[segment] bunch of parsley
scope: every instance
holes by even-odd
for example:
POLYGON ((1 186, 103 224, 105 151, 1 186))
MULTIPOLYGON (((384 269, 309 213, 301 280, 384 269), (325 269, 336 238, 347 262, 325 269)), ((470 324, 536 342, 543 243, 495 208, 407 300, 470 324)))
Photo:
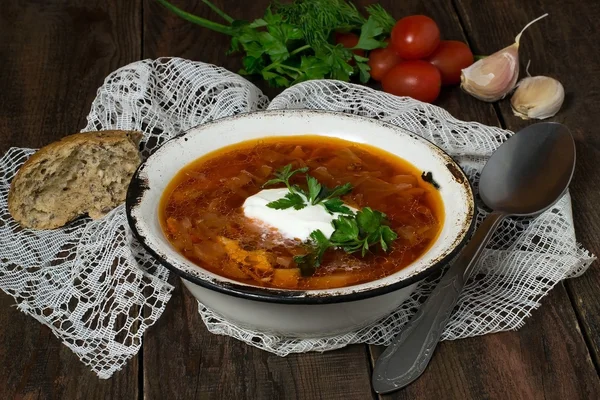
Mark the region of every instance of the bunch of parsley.
POLYGON ((366 8, 368 14, 366 18, 350 3, 344 0, 297 0, 289 4, 282 4, 275 2, 268 7, 263 17, 252 21, 235 20, 217 7, 208 0, 202 1, 227 22, 226 26, 186 12, 164 0, 156 0, 177 15, 196 24, 231 36, 231 46, 229 52, 244 51, 242 74, 259 75, 273 87, 286 87, 305 80, 326 78, 347 81, 357 74, 361 82, 366 83, 370 77, 369 73, 368 58, 354 54, 353 50, 361 49, 366 51, 387 46, 384 39, 388 36, 395 22, 392 16, 379 5, 373 5, 366 8), (359 41, 355 47, 351 49, 332 43, 331 36, 334 31, 360 31, 359 41))

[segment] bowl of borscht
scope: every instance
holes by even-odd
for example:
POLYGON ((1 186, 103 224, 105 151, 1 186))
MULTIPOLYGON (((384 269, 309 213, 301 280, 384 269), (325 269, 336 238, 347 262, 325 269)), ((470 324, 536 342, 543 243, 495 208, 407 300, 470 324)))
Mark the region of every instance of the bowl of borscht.
POLYGON ((360 329, 390 314, 411 295, 418 283, 447 264, 468 239, 474 223, 474 195, 466 175, 452 158, 429 141, 403 128, 378 120, 342 113, 308 110, 275 110, 248 113, 221 119, 195 127, 163 144, 139 166, 130 184, 126 204, 128 221, 134 235, 151 255, 182 279, 183 284, 200 303, 234 324, 252 330, 289 337, 325 337, 360 329))

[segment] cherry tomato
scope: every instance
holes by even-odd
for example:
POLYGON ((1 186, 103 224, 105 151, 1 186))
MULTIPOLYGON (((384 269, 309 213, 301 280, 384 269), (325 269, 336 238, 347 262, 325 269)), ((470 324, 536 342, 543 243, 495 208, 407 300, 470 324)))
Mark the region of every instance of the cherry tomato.
POLYGON ((442 85, 454 85, 460 83, 461 70, 473 64, 474 58, 470 49, 465 43, 457 41, 441 41, 437 49, 426 60, 438 68, 441 74, 442 80, 442 85))
POLYGON ((389 70, 382 80, 382 86, 385 92, 400 96, 408 96, 421 101, 430 103, 436 100, 440 92, 441 84, 441 75, 438 69, 430 63, 422 60, 412 60, 410 61, 403 61, 389 70))
POLYGON ((372 50, 369 54, 369 59, 368 64, 370 67, 370 74, 373 79, 377 81, 381 81, 387 72, 394 66, 398 64, 401 60, 400 56, 394 50, 389 43, 386 48, 380 48, 372 50))
MULTIPOLYGON (((358 44, 359 40, 359 36, 355 34, 351 33, 345 33, 335 32, 335 44, 342 44, 343 47, 350 48, 354 47, 358 44)), ((365 56, 365 51, 361 49, 353 50, 353 53, 359 56, 365 56)))
POLYGON ((391 35, 393 46, 402 59, 409 60, 425 58, 434 52, 440 41, 440 32, 436 23, 429 17, 422 15, 415 15, 400 19, 393 28, 391 35))

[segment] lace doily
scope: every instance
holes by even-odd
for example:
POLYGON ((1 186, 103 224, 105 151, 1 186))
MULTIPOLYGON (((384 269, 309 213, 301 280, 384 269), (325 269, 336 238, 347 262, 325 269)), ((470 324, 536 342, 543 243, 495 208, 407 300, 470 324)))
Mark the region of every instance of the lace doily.
MULTIPOLYGON (((7 212, 7 195, 11 179, 22 164, 34 151, 30 149, 11 148, 0 160, 0 288, 14 297, 18 308, 47 326, 101 378, 108 378, 139 351, 144 330, 158 319, 170 297, 172 288, 167 282, 168 272, 145 253, 129 234, 122 205, 98 222, 83 217, 63 228, 51 231, 32 231, 19 228, 7 212)), ((107 77, 92 105, 85 131, 107 129, 136 129, 145 133, 141 154, 146 156, 168 139, 198 124, 235 114, 264 109, 314 108, 347 112, 385 120, 402 126, 438 144, 462 165, 476 187, 479 172, 489 156, 511 132, 497 128, 458 121, 442 109, 407 98, 400 98, 357 85, 334 81, 309 81, 288 89, 271 102, 252 84, 238 75, 212 65, 180 59, 160 59, 136 62, 118 70, 107 77)), ((453 339, 518 328, 543 296, 559 281, 583 273, 595 258, 575 242, 569 194, 536 220, 512 219, 505 221, 483 255, 476 276, 468 283, 443 337, 453 339)), ((437 275, 421 283, 413 295, 396 312, 361 331, 331 338, 299 339, 275 337, 238 328, 199 304, 199 311, 210 332, 230 336, 282 356, 293 352, 326 351, 354 343, 386 344, 410 317, 438 281, 437 275)), ((479 221, 486 214, 480 207, 479 221)))

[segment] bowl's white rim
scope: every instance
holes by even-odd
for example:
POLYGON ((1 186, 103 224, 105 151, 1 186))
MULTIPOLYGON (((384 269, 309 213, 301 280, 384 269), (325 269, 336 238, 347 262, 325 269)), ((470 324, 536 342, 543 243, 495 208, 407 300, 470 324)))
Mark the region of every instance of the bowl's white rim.
MULTIPOLYGON (((356 301, 385 294, 403 288, 421 280, 439 270, 451 260, 465 244, 473 231, 475 220, 475 203, 472 186, 463 170, 446 152, 430 141, 401 127, 376 119, 345 113, 319 110, 297 109, 288 110, 264 110, 244 113, 211 121, 191 128, 161 145, 163 147, 183 139, 189 132, 208 129, 213 125, 232 120, 268 114, 276 115, 297 114, 308 114, 329 115, 335 118, 355 118, 377 124, 401 134, 408 135, 427 144, 454 167, 455 171, 461 174, 462 180, 470 201, 466 224, 461 231, 462 237, 451 244, 446 255, 422 270, 396 282, 382 285, 376 283, 390 277, 385 277, 371 282, 374 287, 356 291, 350 291, 353 286, 326 290, 290 290, 253 286, 235 282, 223 277, 216 275, 217 279, 202 279, 178 268, 165 256, 148 244, 146 238, 138 229, 138 224, 135 209, 142 199, 147 188, 147 184, 139 175, 147 163, 152 160, 152 155, 142 162, 134 174, 128 189, 126 204, 126 213, 129 225, 133 234, 145 249, 164 266, 182 278, 194 284, 226 294, 250 300, 289 304, 320 304, 356 301), (339 293, 340 289, 347 289, 348 293, 339 293)), ((200 266, 196 266, 201 270, 207 271, 200 266)))

